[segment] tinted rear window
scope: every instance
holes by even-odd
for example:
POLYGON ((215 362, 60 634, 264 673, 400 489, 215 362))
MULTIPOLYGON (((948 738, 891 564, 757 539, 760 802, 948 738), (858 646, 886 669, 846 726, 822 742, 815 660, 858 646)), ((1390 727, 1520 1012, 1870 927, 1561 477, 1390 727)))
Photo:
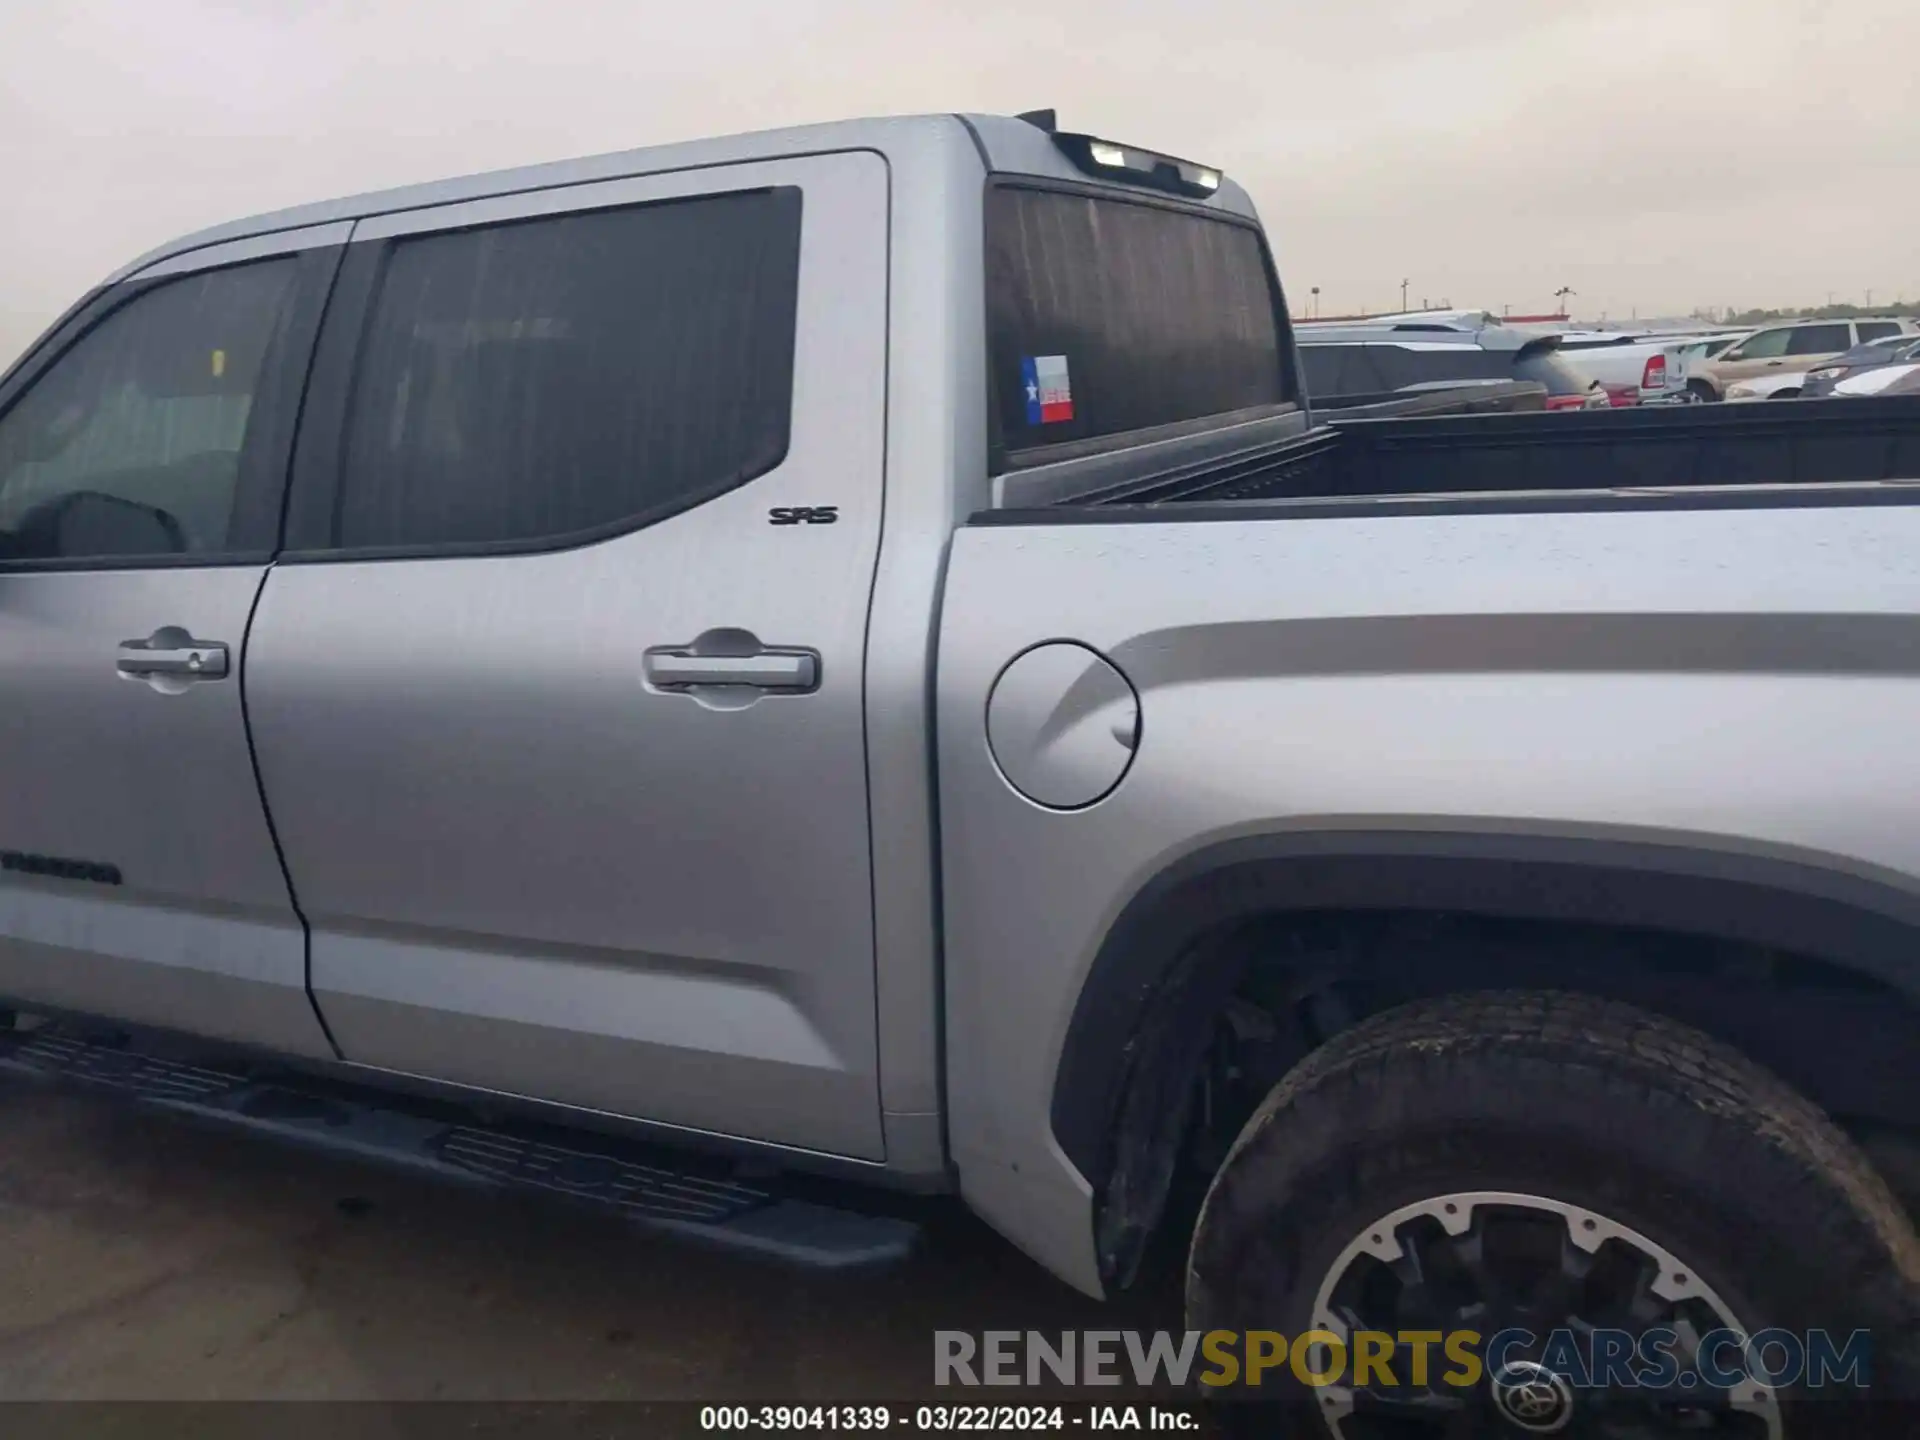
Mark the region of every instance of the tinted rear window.
POLYGON ((1249 225, 1132 200, 1000 186, 987 193, 986 284, 993 387, 1002 442, 1009 458, 1039 446, 1090 440, 1289 401, 1274 291, 1258 231, 1249 225))

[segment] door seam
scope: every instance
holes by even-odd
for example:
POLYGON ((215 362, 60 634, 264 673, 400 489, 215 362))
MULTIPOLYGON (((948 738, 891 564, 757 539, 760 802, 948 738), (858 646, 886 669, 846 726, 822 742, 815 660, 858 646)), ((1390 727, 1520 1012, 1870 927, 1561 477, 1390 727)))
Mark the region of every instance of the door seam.
POLYGON ((246 662, 256 616, 268 582, 276 566, 270 561, 262 570, 248 613, 241 640, 238 674, 240 711, 247 751, 257 797, 290 904, 301 930, 303 986, 312 1013, 336 1059, 346 1059, 314 995, 312 969, 312 927, 301 906, 268 799, 256 744, 249 700, 249 668, 246 662))

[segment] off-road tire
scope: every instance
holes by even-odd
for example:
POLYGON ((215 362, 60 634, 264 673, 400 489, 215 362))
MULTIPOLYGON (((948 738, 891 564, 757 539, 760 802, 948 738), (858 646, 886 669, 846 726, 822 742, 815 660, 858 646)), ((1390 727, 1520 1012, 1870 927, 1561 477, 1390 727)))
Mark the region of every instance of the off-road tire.
MULTIPOLYGON (((1788 1440, 1841 1427, 1858 1434, 1864 1413, 1889 1434, 1920 1423, 1920 1242, 1905 1211, 1861 1152, 1818 1107, 1741 1054, 1693 1029, 1619 1003, 1556 992, 1484 992, 1423 1001, 1380 1014, 1333 1038, 1284 1077, 1245 1125, 1209 1190, 1192 1240, 1185 1293, 1190 1330, 1275 1330, 1291 1338, 1308 1330, 1318 1289, 1344 1248, 1381 1216, 1436 1195, 1496 1191, 1545 1196, 1610 1217, 1685 1259, 1753 1329, 1871 1331, 1871 1407, 1848 1401, 1844 1420, 1831 1390, 1816 1403, 1789 1390, 1779 1396, 1788 1440)), ((1280 1372, 1280 1392, 1263 1385, 1262 1419, 1288 1416, 1287 1434, 1328 1434, 1310 1391, 1280 1372)), ((1254 1418, 1242 1396, 1222 1407, 1235 1428, 1254 1418)))

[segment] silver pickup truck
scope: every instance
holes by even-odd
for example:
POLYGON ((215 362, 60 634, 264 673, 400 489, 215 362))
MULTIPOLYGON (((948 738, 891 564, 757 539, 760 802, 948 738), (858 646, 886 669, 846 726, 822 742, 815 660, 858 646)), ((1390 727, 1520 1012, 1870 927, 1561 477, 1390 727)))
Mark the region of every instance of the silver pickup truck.
MULTIPOLYGON (((1183 1256, 1190 1328, 1358 1334, 1615 1328, 1675 1335, 1692 1433, 1786 1434, 1800 1386, 1713 1376, 1701 1337, 1721 1330, 1872 1331, 1876 1384, 1910 1372, 1920 1281, 1909 1196, 1920 1075, 1920 406, 1357 417, 1308 413, 1272 256, 1246 194, 1215 168, 1061 129, 1048 114, 875 120, 643 150, 322 204, 192 235, 133 263, 82 300, 0 380, 0 1068, 478 1181, 533 1185, 612 1205, 641 1222, 822 1265, 886 1259, 913 1239, 893 1191, 951 1191, 1072 1286, 1111 1294, 1163 1252, 1183 1256)), ((1546 1434, 1587 1408, 1679 1393, 1573 1389, 1523 1345, 1471 1389, 1350 1378, 1296 1391, 1335 1433, 1482 1413, 1546 1434)))

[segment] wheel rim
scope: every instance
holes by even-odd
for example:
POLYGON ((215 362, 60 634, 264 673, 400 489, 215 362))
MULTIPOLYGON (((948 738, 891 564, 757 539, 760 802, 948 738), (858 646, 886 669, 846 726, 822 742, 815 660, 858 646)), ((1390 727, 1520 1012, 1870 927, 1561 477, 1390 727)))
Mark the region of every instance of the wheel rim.
MULTIPOLYGON (((1647 1440, 1667 1436, 1784 1440, 1778 1397, 1772 1386, 1750 1379, 1730 1388, 1712 1385, 1701 1372, 1701 1342, 1718 1331, 1754 1334, 1687 1262, 1635 1230, 1592 1210, 1544 1197, 1506 1192, 1459 1192, 1402 1206, 1359 1233, 1330 1265, 1316 1296, 1312 1324, 1349 1346, 1358 1332, 1476 1331, 1487 1349, 1481 1379, 1471 1387, 1450 1386, 1439 1378, 1454 1367, 1436 1343, 1427 1357, 1427 1386, 1416 1386, 1413 1348, 1396 1344, 1386 1365, 1399 1384, 1355 1386, 1351 1367, 1316 1393, 1329 1432, 1345 1440, 1432 1435, 1559 1436, 1574 1440, 1647 1440), (1553 1346, 1557 1332, 1588 1360, 1597 1355, 1599 1330, 1631 1334, 1635 1348, 1628 1369, 1659 1384, 1574 1385, 1578 1373, 1553 1346), (1658 1335, 1672 1373, 1650 1376, 1640 1345, 1658 1335), (1495 1335, 1513 1329, 1531 1333, 1533 1344, 1510 1341, 1500 1356, 1490 1353, 1495 1335)), ((1709 1361, 1724 1368, 1729 1353, 1718 1343, 1709 1361)), ((1310 1370, 1326 1373, 1324 1356, 1310 1370)))

